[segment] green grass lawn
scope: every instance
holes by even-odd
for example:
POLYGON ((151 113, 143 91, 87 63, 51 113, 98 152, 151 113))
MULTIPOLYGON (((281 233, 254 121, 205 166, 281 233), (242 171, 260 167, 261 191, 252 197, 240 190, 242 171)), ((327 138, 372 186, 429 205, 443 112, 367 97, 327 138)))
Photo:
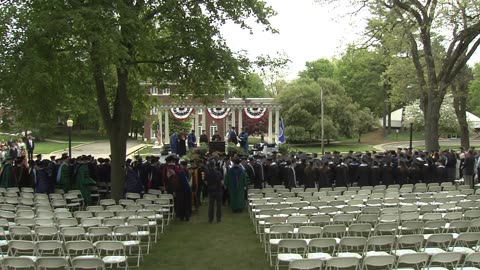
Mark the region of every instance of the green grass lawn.
MULTIPOLYGON (((68 151, 68 143, 63 143, 45 142, 37 142, 35 145, 34 154, 40 154, 38 153, 44 154, 48 154, 52 152, 63 150, 68 151)), ((79 144, 73 143, 72 143, 72 147, 79 144)))
MULTIPOLYGON (((386 139, 390 140, 401 141, 409 141, 410 137, 410 133, 409 130, 401 131, 400 130, 398 134, 393 128, 391 132, 391 133, 386 136, 386 139)), ((424 140, 425 136, 423 131, 414 131, 412 135, 413 140, 424 140)))
MULTIPOLYGON (((73 130, 72 133, 72 141, 83 142, 93 141, 98 140, 104 140, 109 138, 105 135, 100 135, 97 130, 88 130, 73 130)), ((68 141, 68 134, 66 133, 64 134, 55 134, 48 136, 48 139, 53 140, 64 141, 68 141)))
POLYGON ((233 214, 229 208, 223 208, 223 220, 221 224, 214 223, 210 225, 207 221, 208 206, 203 204, 199 213, 193 216, 190 222, 183 222, 177 221, 170 225, 157 244, 141 265, 140 269, 145 270, 167 269, 172 270, 222 270, 226 269, 233 270, 244 270, 248 269, 261 270, 270 270, 263 247, 257 238, 252 224, 247 213, 233 214))
MULTIPOLYGON (((374 150, 373 146, 365 144, 333 144, 329 145, 325 145, 324 150, 325 148, 325 152, 332 152, 336 150, 336 151, 343 152, 347 152, 351 150, 354 151, 369 151, 374 150)), ((321 153, 321 145, 317 144, 312 144, 314 145, 291 145, 290 147, 295 151, 300 151, 308 153, 321 153)))

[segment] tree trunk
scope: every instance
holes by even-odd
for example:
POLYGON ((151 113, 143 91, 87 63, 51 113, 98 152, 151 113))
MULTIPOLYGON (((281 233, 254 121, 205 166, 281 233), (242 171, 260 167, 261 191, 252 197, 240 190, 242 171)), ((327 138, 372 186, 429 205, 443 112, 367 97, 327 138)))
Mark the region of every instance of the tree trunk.
POLYGON ((425 146, 427 151, 440 150, 439 141, 439 126, 440 112, 440 108, 443 98, 438 96, 430 95, 428 101, 425 107, 424 115, 425 125, 425 146))
POLYGON ((391 132, 391 116, 392 110, 390 102, 388 102, 387 110, 388 112, 388 119, 387 123, 388 127, 387 130, 387 134, 390 134, 391 132))
POLYGON ((457 87, 456 86, 454 97, 454 104, 455 114, 456 114, 459 125, 460 130, 460 136, 461 146, 465 149, 469 149, 470 147, 469 136, 469 128, 466 116, 467 96, 466 98, 466 95, 459 94, 462 90, 457 87))

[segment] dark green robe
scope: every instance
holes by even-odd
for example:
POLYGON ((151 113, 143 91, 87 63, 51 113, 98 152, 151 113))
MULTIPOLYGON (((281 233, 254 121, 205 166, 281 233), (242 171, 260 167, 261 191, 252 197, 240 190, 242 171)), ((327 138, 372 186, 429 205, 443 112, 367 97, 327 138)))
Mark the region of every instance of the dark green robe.
POLYGON ((11 177, 12 173, 11 173, 13 166, 10 164, 4 164, 0 175, 0 187, 5 188, 11 187, 11 177))
POLYGON ((249 185, 249 180, 248 176, 246 172, 243 168, 238 165, 235 165, 231 168, 230 168, 225 178, 225 186, 227 187, 230 199, 230 206, 233 211, 241 210, 245 208, 245 188, 249 185))
POLYGON ((97 183, 90 177, 90 175, 88 165, 85 163, 78 163, 74 173, 75 181, 75 189, 79 189, 80 190, 87 206, 91 204, 91 194, 90 185, 95 184, 97 183))
POLYGON ((72 166, 64 161, 60 166, 57 173, 57 182, 64 191, 66 193, 70 190, 72 189, 71 178, 71 170, 70 166, 72 166))

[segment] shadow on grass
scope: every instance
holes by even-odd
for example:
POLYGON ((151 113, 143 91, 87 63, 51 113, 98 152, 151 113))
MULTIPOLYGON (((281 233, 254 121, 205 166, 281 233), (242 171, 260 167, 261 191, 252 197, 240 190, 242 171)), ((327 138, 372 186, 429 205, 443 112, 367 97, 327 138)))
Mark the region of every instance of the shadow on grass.
POLYGON ((221 270, 225 269, 236 270, 253 269, 266 270, 270 269, 263 247, 256 235, 246 210, 240 214, 233 214, 229 208, 223 207, 223 219, 221 224, 214 223, 210 225, 207 221, 208 205, 205 203, 197 214, 193 216, 190 222, 175 221, 167 229, 141 265, 140 269, 154 269, 183 270, 187 269, 196 270, 221 270))

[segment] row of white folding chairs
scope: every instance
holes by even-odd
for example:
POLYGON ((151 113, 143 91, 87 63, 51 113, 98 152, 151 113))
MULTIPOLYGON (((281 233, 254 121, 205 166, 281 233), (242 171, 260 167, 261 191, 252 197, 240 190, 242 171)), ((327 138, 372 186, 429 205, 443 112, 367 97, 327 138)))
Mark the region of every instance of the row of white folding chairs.
POLYGON ((284 248, 296 251, 294 257, 298 259, 305 258, 326 260, 335 257, 354 257, 360 260, 372 256, 390 256, 388 255, 400 256, 407 254, 425 253, 432 257, 439 253, 447 257, 450 252, 455 252, 459 254, 458 261, 465 255, 478 252, 479 248, 480 233, 463 233, 455 235, 452 234, 406 235, 400 236, 386 235, 366 237, 358 236, 353 237, 349 236, 338 238, 299 238, 295 239, 291 238, 270 238, 266 252, 271 264, 273 255, 277 255, 277 266, 280 261, 289 261, 285 255, 281 255, 284 248), (280 254, 274 254, 275 248, 280 254))
POLYGON ((34 260, 29 257, 5 257, 1 260, 0 265, 5 269, 35 269, 33 270, 42 269, 73 269, 71 270, 79 269, 83 269, 106 270, 104 261, 100 258, 94 257, 81 257, 73 258, 71 261, 64 257, 39 257, 34 260))
POLYGON ((413 188, 411 189, 427 187, 426 188, 432 187, 439 186, 443 188, 452 186, 458 189, 472 188, 468 185, 455 185, 451 182, 443 182, 441 183, 435 182, 431 183, 427 183, 405 184, 402 185, 398 184, 385 185, 365 186, 351 186, 347 187, 341 186, 336 187, 310 188, 296 187, 298 188, 287 188, 283 185, 275 185, 272 187, 267 187, 260 189, 249 189, 249 192, 253 193, 264 192, 285 192, 290 191, 296 193, 306 191, 306 192, 325 191, 339 191, 343 192, 349 190, 347 191, 351 191, 370 190, 370 191, 377 190, 397 189, 398 190, 402 188, 413 188))
MULTIPOLYGON (((480 262, 480 253, 474 253, 464 256, 461 253, 450 252, 442 254, 436 254, 432 256, 426 253, 404 254, 398 257, 391 255, 377 255, 367 256, 361 259, 354 257, 334 257, 327 259, 314 259, 304 258, 294 253, 284 253, 279 256, 286 263, 288 263, 288 269, 317 270, 327 270, 348 268, 357 270, 380 269, 394 270, 401 269, 430 269, 445 270, 449 269, 458 270, 479 270, 480 262)), ((276 270, 280 267, 276 265, 276 270)), ((279 258, 278 263, 281 263, 279 258)))
MULTIPOLYGON (((104 263, 99 265, 121 266, 123 268, 128 269, 128 255, 126 251, 126 247, 122 241, 98 241, 94 243, 84 240, 82 241, 72 241, 65 243, 65 247, 61 242, 55 241, 41 241, 37 242, 27 241, 10 241, 7 256, 2 259, 4 267, 12 263, 11 260, 18 264, 23 263, 19 268, 30 267, 36 267, 43 264, 41 260, 46 260, 48 255, 51 258, 66 258, 67 262, 63 260, 61 265, 56 267, 64 266, 68 268, 69 266, 76 267, 75 260, 79 258, 97 258, 104 263), (32 262, 17 260, 14 258, 27 258, 32 262), (36 262, 40 259, 40 263, 36 262)), ((60 260, 55 260, 55 262, 60 263, 60 260)), ((134 254, 139 257, 141 255, 134 254)))
POLYGON ((6 232, 0 227, 0 237, 3 238, 0 242, 0 247, 8 245, 11 241, 43 241, 47 240, 52 241, 58 241, 62 243, 73 240, 87 240, 91 241, 106 240, 124 240, 126 245, 140 245, 146 249, 147 255, 150 251, 151 239, 150 225, 147 221, 140 218, 135 218, 122 225, 117 225, 112 227, 98 226, 92 226, 87 228, 79 226, 77 227, 63 227, 58 229, 54 227, 44 226, 40 226, 32 230, 28 227, 22 226, 10 226, 6 232), (131 243, 128 241, 135 241, 135 243, 131 243))

